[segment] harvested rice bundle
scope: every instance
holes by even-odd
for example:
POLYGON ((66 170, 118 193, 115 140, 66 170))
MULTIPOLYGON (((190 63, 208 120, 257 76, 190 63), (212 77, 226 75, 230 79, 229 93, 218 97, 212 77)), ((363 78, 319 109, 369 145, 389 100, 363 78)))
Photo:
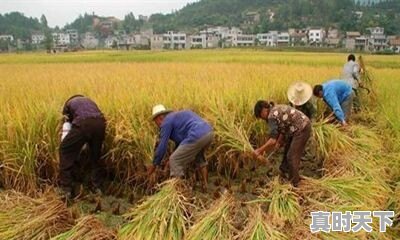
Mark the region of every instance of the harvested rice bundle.
POLYGON ((301 213, 301 208, 299 204, 299 198, 298 194, 294 192, 291 184, 281 184, 278 177, 275 177, 273 181, 271 181, 265 189, 261 189, 261 195, 255 200, 249 203, 262 202, 269 203, 268 209, 268 213, 271 217, 272 221, 279 225, 283 225, 287 222, 293 223, 298 220, 301 213))
POLYGON ((48 239, 70 229, 73 224, 73 219, 71 214, 64 203, 53 193, 46 193, 38 199, 34 199, 17 192, 12 191, 8 191, 1 194, 0 199, 0 239, 20 239, 39 240, 48 239))
POLYGON ((200 214, 199 221, 192 226, 189 230, 186 240, 201 240, 206 239, 210 240, 229 239, 233 239, 234 232, 236 231, 232 224, 232 211, 234 207, 234 202, 233 197, 228 194, 230 193, 225 193, 211 208, 207 210, 200 214))
POLYGON ((332 208, 338 210, 343 210, 343 206, 346 206, 361 209, 378 210, 382 208, 387 201, 390 194, 390 190, 387 186, 374 183, 365 179, 365 177, 359 176, 342 176, 338 177, 326 176, 320 179, 315 179, 307 178, 302 182, 302 186, 299 191, 302 196, 312 202, 327 206, 329 209, 329 202, 332 208))
POLYGON ((118 235, 120 240, 129 239, 133 239, 137 240, 146 239, 151 240, 156 239, 182 239, 186 231, 186 229, 191 219, 190 209, 192 206, 190 202, 191 200, 185 196, 186 187, 180 179, 172 179, 160 185, 160 191, 148 198, 125 215, 131 221, 120 229, 118 235))
POLYGON ((77 224, 70 230, 55 237, 51 240, 78 240, 82 239, 89 240, 115 240, 117 237, 115 233, 104 226, 102 222, 92 215, 88 215, 78 220, 77 224))
POLYGON ((281 232, 269 223, 274 221, 271 220, 269 221, 259 205, 258 206, 250 210, 250 216, 248 219, 245 229, 240 233, 236 239, 261 240, 269 239, 276 240, 285 240, 289 238, 285 234, 281 232))

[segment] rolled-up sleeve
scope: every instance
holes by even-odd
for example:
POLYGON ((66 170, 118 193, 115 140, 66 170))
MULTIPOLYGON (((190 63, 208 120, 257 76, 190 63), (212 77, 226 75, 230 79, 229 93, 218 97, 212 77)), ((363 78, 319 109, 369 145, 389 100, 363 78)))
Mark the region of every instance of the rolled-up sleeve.
POLYGON ((325 99, 326 103, 327 103, 334 113, 337 119, 341 122, 342 122, 345 120, 345 116, 343 111, 341 107, 338 99, 336 95, 331 94, 327 94, 325 97, 325 99))
POLYGON ((279 135, 278 127, 278 123, 277 123, 276 119, 274 119, 270 118, 269 120, 268 118, 269 133, 269 137, 274 139, 278 139, 279 135))
POLYGON ((160 130, 160 134, 159 143, 156 149, 153 161, 153 164, 157 166, 161 164, 161 162, 165 155, 167 151, 168 146, 168 142, 172 131, 172 125, 167 123, 168 124, 163 125, 160 130))

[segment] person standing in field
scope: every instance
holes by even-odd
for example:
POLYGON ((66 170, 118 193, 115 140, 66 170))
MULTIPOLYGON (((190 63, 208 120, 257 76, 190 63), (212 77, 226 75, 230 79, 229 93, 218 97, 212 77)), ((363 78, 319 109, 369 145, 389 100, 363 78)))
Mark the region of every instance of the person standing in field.
POLYGON ((151 176, 154 172, 156 168, 160 166, 161 162, 167 151, 167 147, 169 139, 173 140, 176 146, 175 150, 169 158, 170 174, 171 177, 183 178, 189 165, 194 162, 196 165, 202 179, 202 188, 206 191, 208 183, 208 176, 207 163, 205 159, 204 151, 212 142, 214 135, 212 127, 204 120, 195 113, 189 110, 177 111, 168 110, 162 105, 160 104, 153 107, 152 114, 152 119, 160 129, 159 145, 156 148, 153 163, 148 169, 148 175, 151 176))
POLYGON ((59 175, 60 185, 61 189, 67 198, 71 197, 73 193, 72 188, 73 180, 73 170, 78 163, 80 153, 84 145, 87 144, 89 149, 89 158, 92 172, 91 175, 91 187, 94 192, 101 193, 100 189, 102 185, 104 177, 104 169, 103 164, 101 161, 101 151, 103 142, 105 137, 106 121, 102 113, 94 101, 82 95, 74 95, 65 102, 62 113, 65 117, 65 121, 71 123, 71 128, 62 140, 60 147, 60 163, 59 167, 60 171, 59 175))
POLYGON ((276 105, 272 102, 268 102, 264 100, 260 100, 255 104, 254 113, 257 118, 265 120, 267 122, 269 129, 269 138, 265 144, 255 150, 254 153, 257 158, 262 158, 263 154, 275 148, 276 150, 285 141, 285 146, 289 146, 280 167, 281 175, 285 178, 287 173, 293 186, 297 187, 300 181, 299 169, 300 167, 300 161, 305 153, 306 144, 311 134, 311 121, 304 113, 292 107, 285 105, 276 105))
POLYGON ((350 118, 352 110, 353 98, 354 94, 351 85, 346 82, 342 80, 332 80, 320 85, 315 85, 313 90, 313 94, 318 98, 322 98, 325 102, 331 109, 336 118, 342 126, 346 126, 350 118))
POLYGON ((342 79, 344 79, 347 83, 351 85, 354 92, 353 107, 355 111, 359 111, 361 106, 359 98, 358 89, 360 87, 362 87, 362 84, 360 76, 360 70, 361 70, 359 65, 356 61, 354 54, 350 54, 347 59, 347 63, 345 63, 343 68, 342 75, 342 79))

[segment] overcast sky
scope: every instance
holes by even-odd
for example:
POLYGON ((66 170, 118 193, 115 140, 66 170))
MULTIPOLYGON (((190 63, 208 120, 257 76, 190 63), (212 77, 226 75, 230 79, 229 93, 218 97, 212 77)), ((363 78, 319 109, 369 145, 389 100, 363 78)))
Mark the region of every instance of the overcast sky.
POLYGON ((136 16, 140 14, 145 15, 149 15, 153 13, 169 13, 173 10, 179 10, 188 3, 198 1, 196 0, 0 0, 0 13, 2 14, 14 11, 18 11, 23 13, 27 16, 40 18, 41 14, 45 14, 48 22, 49 26, 53 27, 56 25, 62 27, 67 23, 74 21, 80 14, 95 12, 94 13, 101 16, 114 16, 121 19, 128 13, 131 12, 136 16))

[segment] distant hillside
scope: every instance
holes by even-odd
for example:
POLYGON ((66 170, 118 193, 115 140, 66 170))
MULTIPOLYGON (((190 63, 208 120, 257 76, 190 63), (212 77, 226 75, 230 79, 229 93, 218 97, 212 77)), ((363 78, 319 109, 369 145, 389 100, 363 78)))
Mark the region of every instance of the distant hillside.
POLYGON ((12 13, 7 13, 3 15, 0 14, 0 34, 7 34, 12 35, 16 38, 27 39, 25 38, 30 38, 32 32, 39 31, 43 30, 47 28, 47 22, 44 16, 42 23, 36 18, 28 17, 24 16, 22 13, 16 12, 10 12, 12 13))
POLYGON ((282 30, 290 27, 294 27, 298 28, 310 26, 318 26, 327 27, 334 26, 338 27, 344 31, 351 30, 358 30, 362 31, 366 27, 379 25, 387 28, 389 34, 400 33, 400 27, 396 24, 400 19, 400 0, 390 0, 386 1, 370 0, 362 0, 361 6, 354 0, 245 0, 203 0, 188 5, 177 12, 165 15, 157 14, 151 16, 150 21, 153 25, 154 31, 160 33, 170 30, 182 30, 191 31, 209 26, 225 25, 228 26, 240 26, 247 32, 253 33, 264 32, 271 29, 282 30), (363 17, 358 19, 354 11, 363 11, 363 17), (254 16, 255 12, 260 16, 254 16), (372 1, 377 3, 372 5, 372 1))
MULTIPOLYGON (((327 28, 336 27, 343 31, 357 30, 363 32, 368 27, 381 26, 385 28, 385 32, 390 35, 395 34, 400 35, 400 0, 203 0, 187 5, 180 10, 169 14, 151 14, 149 21, 140 20, 131 13, 127 13, 124 18, 120 20, 113 17, 104 17, 85 13, 63 28, 66 29, 77 29, 80 34, 89 31, 95 32, 98 36, 105 37, 115 31, 136 32, 144 28, 153 28, 155 33, 163 33, 171 30, 178 31, 195 32, 206 27, 219 26, 238 26, 248 33, 266 32, 270 30, 286 30, 290 28, 303 28, 311 26, 315 26, 327 28)), ((32 32, 49 30, 44 14, 41 19, 26 17, 22 13, 15 12, 0 15, 0 34, 11 34, 16 38, 29 39, 32 32)))

